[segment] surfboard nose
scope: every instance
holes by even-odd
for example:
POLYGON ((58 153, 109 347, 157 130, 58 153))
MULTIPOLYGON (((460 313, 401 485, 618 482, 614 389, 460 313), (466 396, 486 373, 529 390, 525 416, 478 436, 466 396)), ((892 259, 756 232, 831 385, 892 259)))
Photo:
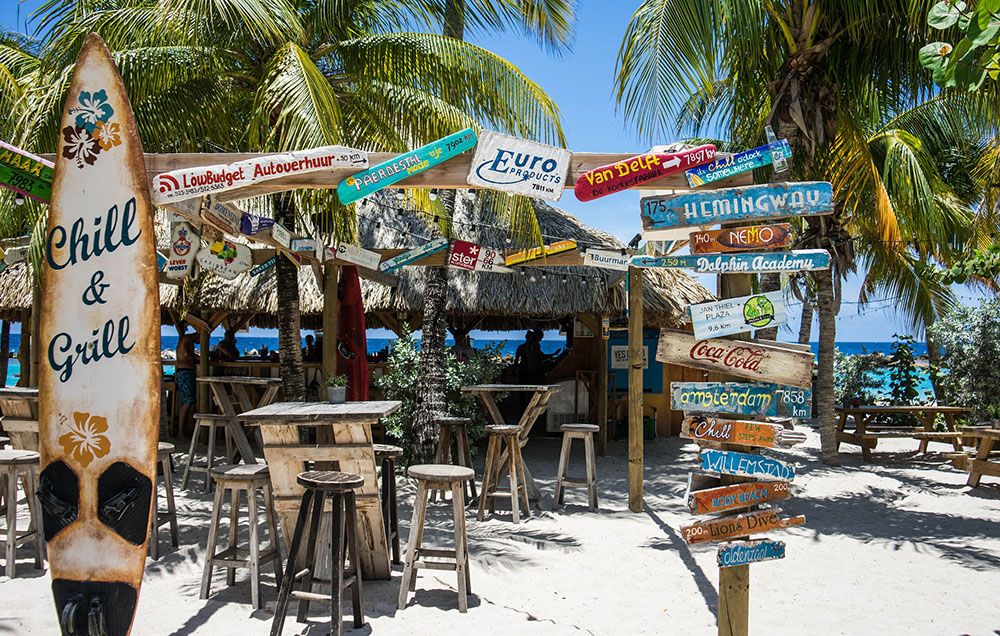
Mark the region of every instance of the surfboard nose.
POLYGON ((125 636, 129 632, 137 601, 137 590, 126 583, 56 579, 52 583, 53 593, 60 622, 61 633, 65 636, 125 636))

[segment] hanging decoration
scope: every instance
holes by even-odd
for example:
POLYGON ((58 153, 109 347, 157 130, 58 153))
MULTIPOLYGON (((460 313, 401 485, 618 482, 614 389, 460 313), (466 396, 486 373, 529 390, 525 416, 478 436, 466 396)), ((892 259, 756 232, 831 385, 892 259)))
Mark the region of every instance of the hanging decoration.
POLYGON ((200 237, 187 222, 171 222, 171 239, 167 261, 164 270, 167 279, 180 280, 189 276, 197 254, 200 248, 200 237))

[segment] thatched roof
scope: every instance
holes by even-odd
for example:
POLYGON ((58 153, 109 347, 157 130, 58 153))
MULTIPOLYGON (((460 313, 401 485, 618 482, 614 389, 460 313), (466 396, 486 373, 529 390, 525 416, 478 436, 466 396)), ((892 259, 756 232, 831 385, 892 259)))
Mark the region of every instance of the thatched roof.
MULTIPOLYGON (((477 329, 551 328, 568 316, 585 313, 624 316, 626 297, 620 275, 610 270, 580 267, 549 267, 510 274, 449 270, 448 314, 455 322, 467 324, 479 318, 477 329)), ((215 276, 203 276, 182 286, 161 283, 160 294, 166 320, 168 309, 194 308, 204 312, 227 311, 236 317, 252 317, 250 325, 275 328, 277 307, 276 278, 272 270, 256 277, 245 274, 230 282, 215 276)), ((394 195, 388 193, 370 198, 358 206, 360 244, 367 248, 412 248, 426 241, 430 229, 418 214, 402 210, 394 195)), ((713 298, 705 288, 683 272, 672 270, 646 270, 644 290, 645 323, 650 326, 678 326, 685 321, 685 306, 713 298)), ((423 308, 424 267, 398 269, 399 283, 393 288, 362 279, 362 287, 369 327, 387 326, 384 321, 406 321, 418 326, 423 308)), ((624 248, 612 235, 584 225, 568 213, 541 202, 534 202, 540 232, 547 242, 573 238, 582 247, 624 248)), ((456 206, 454 238, 506 248, 508 235, 503 221, 482 210, 478 197, 460 194, 456 206)), ((30 293, 24 263, 0 272, 0 318, 18 320, 21 310, 30 308, 30 293)), ((323 302, 322 290, 309 266, 299 269, 300 297, 304 328, 320 327, 323 302)), ((158 214, 157 243, 165 248, 169 241, 165 217, 158 214)))

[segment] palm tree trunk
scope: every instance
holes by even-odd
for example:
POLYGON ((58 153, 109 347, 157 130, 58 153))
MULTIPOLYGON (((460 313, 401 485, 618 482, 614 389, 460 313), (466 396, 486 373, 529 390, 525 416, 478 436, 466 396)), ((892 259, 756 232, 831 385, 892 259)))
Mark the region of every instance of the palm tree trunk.
POLYGON ((5 387, 8 372, 10 339, 10 322, 5 320, 0 323, 0 387, 5 387))
POLYGON ((821 441, 821 460, 828 465, 839 465, 837 439, 833 373, 836 332, 836 306, 834 294, 833 274, 831 270, 823 270, 812 273, 817 291, 819 322, 819 343, 817 379, 814 386, 817 408, 817 416, 821 441))
POLYGON ((803 300, 800 327, 798 337, 798 343, 803 344, 809 344, 811 336, 811 330, 814 313, 813 307, 811 303, 803 300))
MULTIPOLYGON (((280 372, 282 380, 282 400, 287 402, 306 401, 305 381, 301 346, 301 316, 299 300, 298 268, 285 257, 279 255, 276 266, 277 301, 277 317, 279 334, 280 372)), ((276 197, 273 203, 274 218, 288 230, 294 232, 295 226, 295 212, 293 200, 290 195, 284 194, 276 197)))

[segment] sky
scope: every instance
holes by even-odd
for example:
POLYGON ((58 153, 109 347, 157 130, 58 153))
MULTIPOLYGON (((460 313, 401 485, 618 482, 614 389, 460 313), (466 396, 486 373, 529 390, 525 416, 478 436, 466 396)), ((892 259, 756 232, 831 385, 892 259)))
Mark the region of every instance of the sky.
MULTIPOLYGON (((650 144, 641 142, 616 108, 614 98, 614 77, 615 63, 623 32, 640 0, 579 0, 576 33, 571 51, 555 55, 540 48, 535 42, 511 33, 499 34, 470 33, 467 39, 500 55, 516 65, 551 96, 559 106, 568 148, 577 151, 636 153, 648 150, 650 144)), ((852 275, 843 285, 843 306, 838 318, 837 341, 888 341, 896 333, 909 333, 908 326, 899 319, 891 298, 862 308, 856 304, 861 278, 852 275)), ((570 191, 555 205, 575 215, 587 225, 606 231, 627 243, 641 228, 637 191, 615 194, 589 203, 580 203, 570 191)), ((41 0, 27 0, 22 3, 0 0, 0 25, 23 30, 27 14, 41 4, 41 0)), ((779 332, 779 339, 794 339, 798 333, 799 307, 792 305, 789 309, 794 318, 779 332)), ((964 287, 955 290, 964 304, 977 304, 982 297, 981 292, 964 287)), ((715 276, 698 277, 711 290, 715 290, 715 276)), ((657 145, 671 143, 675 138, 657 140, 657 145)), ((814 322, 813 339, 818 335, 814 322)))

